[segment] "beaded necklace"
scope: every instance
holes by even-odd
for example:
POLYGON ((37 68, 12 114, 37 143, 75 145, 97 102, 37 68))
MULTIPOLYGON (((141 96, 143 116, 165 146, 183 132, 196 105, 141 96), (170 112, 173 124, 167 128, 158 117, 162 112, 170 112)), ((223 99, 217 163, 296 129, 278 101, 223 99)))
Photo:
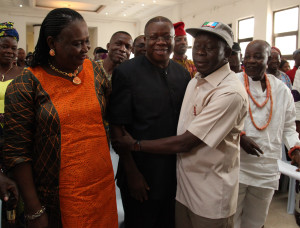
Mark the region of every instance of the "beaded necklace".
POLYGON ((266 83, 267 91, 267 97, 265 101, 261 104, 258 104, 258 103, 252 95, 250 90, 249 87, 248 75, 244 72, 244 81, 247 93, 248 93, 251 99, 256 106, 260 108, 264 107, 267 103, 270 98, 271 105, 270 103, 270 111, 267 123, 264 126, 260 127, 255 123, 252 113, 250 103, 249 104, 249 113, 252 123, 255 127, 256 129, 260 130, 264 130, 270 123, 272 116, 273 105, 273 101, 272 96, 270 83, 268 79, 266 73, 265 76, 264 74, 266 83))
POLYGON ((73 82, 76 86, 77 85, 81 84, 81 80, 78 76, 77 78, 77 74, 79 73, 79 67, 73 72, 75 73, 70 73, 64 72, 54 67, 50 62, 51 61, 48 61, 50 68, 55 71, 65 76, 70 77, 73 79, 73 82))
POLYGON ((10 68, 4 73, 2 73, 1 80, 3 83, 5 78, 5 74, 6 74, 13 68, 13 64, 11 64, 10 68))

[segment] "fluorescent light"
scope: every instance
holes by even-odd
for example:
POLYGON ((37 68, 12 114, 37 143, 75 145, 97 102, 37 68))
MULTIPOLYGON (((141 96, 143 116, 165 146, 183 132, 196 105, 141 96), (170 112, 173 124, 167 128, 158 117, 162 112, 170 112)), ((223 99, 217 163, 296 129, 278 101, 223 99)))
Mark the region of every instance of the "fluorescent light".
POLYGON ((22 3, 21 5, 20 3, 19 7, 23 7, 22 3))
POLYGON ((121 1, 121 4, 125 3, 123 2, 125 1, 121 1))

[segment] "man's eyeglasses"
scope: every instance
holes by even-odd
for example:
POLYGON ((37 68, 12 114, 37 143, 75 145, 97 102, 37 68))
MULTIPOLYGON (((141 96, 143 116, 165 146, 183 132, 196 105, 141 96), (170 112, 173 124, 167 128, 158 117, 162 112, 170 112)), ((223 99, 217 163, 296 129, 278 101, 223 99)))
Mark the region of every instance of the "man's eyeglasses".
POLYGON ((161 41, 169 42, 175 37, 170 35, 162 36, 156 36, 152 35, 154 36, 146 36, 146 39, 153 41, 157 41, 156 42, 160 40, 161 39, 163 40, 161 41))

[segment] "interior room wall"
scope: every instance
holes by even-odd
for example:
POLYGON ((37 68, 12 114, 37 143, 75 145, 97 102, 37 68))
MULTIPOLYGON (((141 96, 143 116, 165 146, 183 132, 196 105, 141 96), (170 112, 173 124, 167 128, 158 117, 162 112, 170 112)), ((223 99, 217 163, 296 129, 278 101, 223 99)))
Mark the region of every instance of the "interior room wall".
MULTIPOLYGON (((117 31, 125 31, 129 33, 134 39, 138 33, 137 26, 137 22, 133 21, 127 21, 105 20, 100 20, 94 17, 89 18, 88 16, 83 14, 88 26, 91 33, 91 50, 92 50, 97 46, 101 46, 106 49, 106 45, 109 41, 113 33, 117 31)), ((20 35, 18 46, 26 50, 32 51, 34 48, 32 47, 34 36, 31 29, 28 30, 26 29, 34 24, 41 24, 48 11, 39 12, 29 15, 28 13, 24 14, 20 13, 10 13, 0 12, 0 22, 11 21, 15 23, 15 27, 20 35)), ((89 51, 89 56, 92 57, 92 51, 89 51)))
MULTIPOLYGON (((254 39, 262 39, 271 43, 273 20, 273 11, 284 9, 296 6, 299 6, 299 0, 250 0, 240 0, 224 1, 220 0, 206 1, 191 0, 183 3, 183 4, 168 8, 166 10, 159 12, 155 16, 162 15, 168 17, 171 21, 176 22, 181 20, 185 22, 186 28, 193 27, 198 27, 206 21, 220 21, 228 24, 232 23, 232 27, 234 34, 235 40, 237 40, 238 26, 238 20, 250 17, 255 17, 254 39)), ((145 25, 149 18, 146 18, 140 22, 139 31, 143 30, 145 25)), ((298 36, 298 49, 300 45, 300 36, 298 36)), ((300 18, 299 20, 299 26, 300 24, 300 18)))
POLYGON ((34 34, 33 25, 27 25, 26 28, 26 50, 25 48, 26 53, 31 52, 33 52, 35 47, 34 44, 34 34))
MULTIPOLYGON (((144 33, 144 26, 149 19, 155 16, 162 15, 168 18, 173 22, 184 21, 187 27, 199 27, 204 21, 221 21, 227 24, 231 23, 235 38, 237 41, 238 25, 238 20, 254 16, 255 20, 255 24, 254 39, 263 39, 271 43, 272 34, 273 12, 275 11, 292 7, 299 5, 299 0, 239 0, 229 0, 225 1, 221 0, 205 1, 191 0, 186 1, 182 4, 178 4, 167 8, 150 17, 139 20, 129 20, 119 21, 112 18, 108 18, 104 20, 97 17, 97 15, 92 16, 83 14, 84 17, 90 29, 94 29, 93 36, 92 50, 97 46, 105 48, 110 39, 111 35, 115 32, 120 30, 129 32, 132 35, 133 39, 137 36, 144 33)), ((0 12, 0 22, 11 21, 15 22, 15 26, 20 34, 19 46, 26 50, 31 48, 32 41, 26 39, 32 39, 32 35, 22 35, 27 33, 26 26, 41 23, 48 11, 39 11, 30 14, 20 12, 16 13, 4 12, 0 12)), ((298 47, 300 47, 300 36, 298 36, 298 47)))
MULTIPOLYGON (((134 39, 137 35, 137 31, 136 24, 135 22, 131 22, 111 21, 106 21, 98 22, 92 21, 88 19, 87 21, 86 19, 88 26, 89 26, 97 28, 97 45, 102 47, 106 49, 107 42, 108 44, 109 42, 111 37, 115 32, 120 31, 125 31, 129 33, 132 37, 134 39)), ((97 46, 90 48, 93 49, 97 46)))

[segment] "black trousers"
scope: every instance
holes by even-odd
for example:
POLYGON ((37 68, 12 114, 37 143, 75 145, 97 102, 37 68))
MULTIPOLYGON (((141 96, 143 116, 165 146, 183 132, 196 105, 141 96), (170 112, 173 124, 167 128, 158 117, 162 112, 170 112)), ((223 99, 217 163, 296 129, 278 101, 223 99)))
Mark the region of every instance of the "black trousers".
POLYGON ((175 228, 175 199, 155 200, 149 199, 142 203, 132 198, 128 192, 121 189, 121 194, 125 215, 125 228, 175 228))

